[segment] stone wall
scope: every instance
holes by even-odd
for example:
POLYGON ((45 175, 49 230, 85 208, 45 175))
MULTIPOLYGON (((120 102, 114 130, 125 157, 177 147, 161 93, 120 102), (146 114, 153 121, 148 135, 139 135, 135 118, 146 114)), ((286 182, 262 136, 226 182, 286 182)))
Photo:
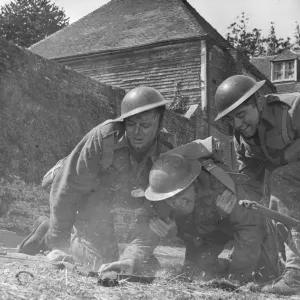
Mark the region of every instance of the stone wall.
POLYGON ((0 124, 1 128, 0 135, 0 166, 1 174, 12 173, 20 176, 26 181, 40 181, 45 172, 59 159, 68 154, 84 135, 93 127, 107 119, 115 117, 115 102, 119 102, 125 93, 122 89, 114 88, 85 77, 54 62, 42 58, 1 40, 0 45, 0 124))

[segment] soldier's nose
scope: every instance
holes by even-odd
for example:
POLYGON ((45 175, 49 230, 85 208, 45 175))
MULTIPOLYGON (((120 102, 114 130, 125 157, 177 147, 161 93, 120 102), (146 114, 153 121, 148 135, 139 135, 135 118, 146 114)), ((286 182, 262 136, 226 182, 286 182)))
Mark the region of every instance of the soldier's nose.
POLYGON ((140 127, 138 124, 135 128, 135 135, 138 135, 140 132, 140 127))

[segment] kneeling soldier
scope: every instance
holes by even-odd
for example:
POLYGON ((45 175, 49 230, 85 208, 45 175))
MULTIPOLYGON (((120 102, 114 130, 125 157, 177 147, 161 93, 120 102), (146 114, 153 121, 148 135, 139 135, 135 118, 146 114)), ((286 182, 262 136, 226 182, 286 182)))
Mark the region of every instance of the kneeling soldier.
POLYGON ((44 216, 40 217, 34 224, 32 232, 24 239, 19 248, 19 252, 33 256, 41 251, 59 250, 62 256, 69 254, 76 258, 84 264, 97 270, 102 263, 114 261, 120 256, 115 231, 112 210, 118 205, 129 208, 134 208, 139 206, 137 199, 132 199, 131 192, 138 186, 146 188, 148 184, 149 174, 154 159, 164 152, 173 148, 172 141, 173 136, 163 130, 163 120, 165 109, 165 105, 169 103, 158 91, 153 88, 142 86, 133 89, 126 94, 121 105, 121 116, 113 120, 108 120, 92 129, 78 144, 69 155, 48 173, 45 178, 54 177, 51 187, 50 196, 50 219, 44 216))
POLYGON ((226 277, 245 282, 253 279, 253 274, 261 274, 265 279, 278 275, 278 251, 270 252, 270 248, 276 249, 276 245, 269 247, 267 251, 264 243, 270 240, 269 223, 261 216, 238 205, 237 200, 236 186, 231 176, 227 173, 228 169, 224 164, 214 163, 212 159, 201 162, 194 160, 189 160, 178 154, 174 154, 175 149, 161 155, 150 170, 149 185, 144 194, 149 201, 145 201, 152 209, 152 216, 147 207, 148 215, 138 223, 133 240, 125 250, 119 261, 104 265, 100 268, 101 272, 117 269, 127 272, 136 272, 140 269, 142 264, 153 252, 159 242, 159 237, 167 226, 168 220, 175 220, 178 230, 177 235, 186 243, 185 266, 191 267, 200 274, 205 274, 204 279, 210 279, 216 276, 226 277), (161 219, 158 223, 152 220, 155 216, 161 219))

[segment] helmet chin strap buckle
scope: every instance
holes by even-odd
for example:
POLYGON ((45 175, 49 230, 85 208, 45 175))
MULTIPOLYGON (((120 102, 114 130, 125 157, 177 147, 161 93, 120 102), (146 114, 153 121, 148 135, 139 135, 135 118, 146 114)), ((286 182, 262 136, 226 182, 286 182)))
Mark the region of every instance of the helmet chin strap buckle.
POLYGON ((139 188, 138 189, 132 190, 131 195, 132 197, 137 198, 141 198, 145 196, 145 191, 143 189, 139 188))

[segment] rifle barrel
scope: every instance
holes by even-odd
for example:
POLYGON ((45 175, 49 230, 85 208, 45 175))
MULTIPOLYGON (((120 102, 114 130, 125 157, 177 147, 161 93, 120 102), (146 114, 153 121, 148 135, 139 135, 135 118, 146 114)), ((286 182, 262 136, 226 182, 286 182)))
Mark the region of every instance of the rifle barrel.
POLYGON ((298 228, 300 228, 300 221, 289 216, 285 215, 273 210, 266 207, 255 202, 247 200, 243 200, 239 202, 239 204, 247 208, 252 209, 256 211, 260 214, 268 218, 272 219, 285 225, 289 227, 298 228))

